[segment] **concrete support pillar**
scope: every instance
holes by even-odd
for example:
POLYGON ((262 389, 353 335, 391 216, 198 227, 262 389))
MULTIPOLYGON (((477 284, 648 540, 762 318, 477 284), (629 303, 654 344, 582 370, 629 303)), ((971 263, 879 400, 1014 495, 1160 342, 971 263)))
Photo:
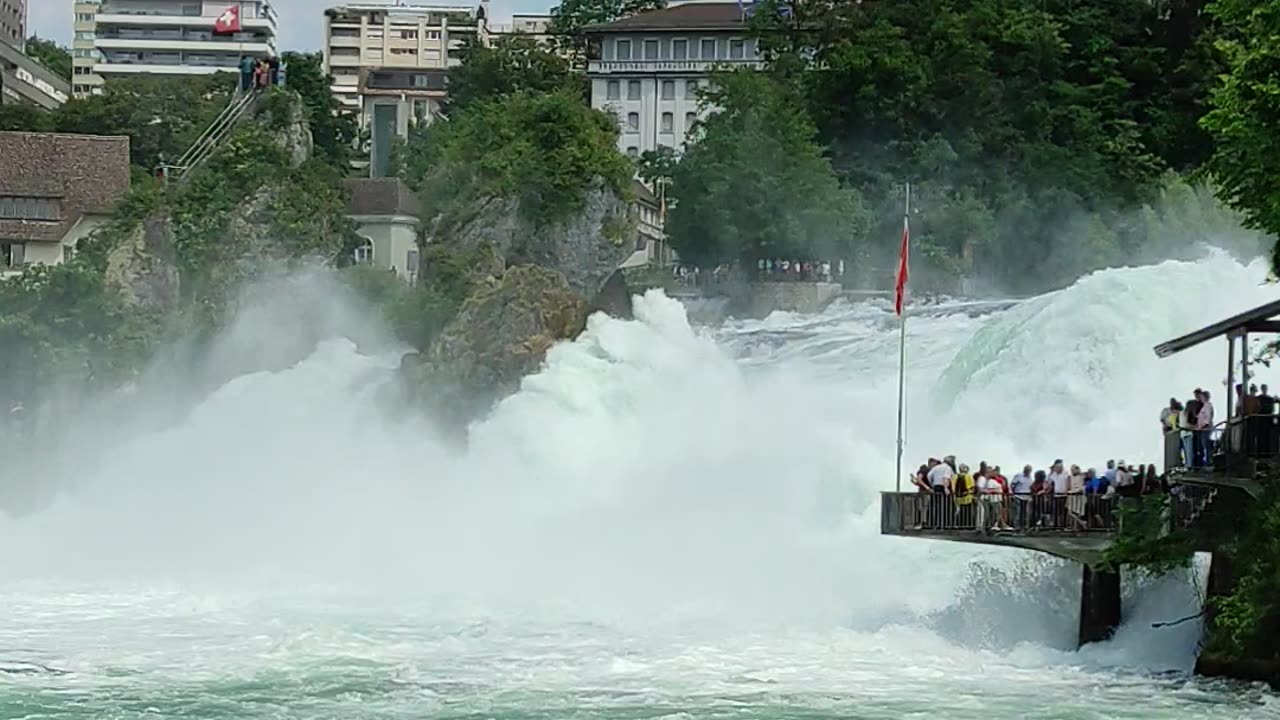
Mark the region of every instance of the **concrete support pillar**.
POLYGON ((1107 640, 1112 636, 1121 619, 1120 573, 1118 568, 1114 570, 1095 569, 1084 564, 1082 578, 1079 628, 1078 645, 1107 640))

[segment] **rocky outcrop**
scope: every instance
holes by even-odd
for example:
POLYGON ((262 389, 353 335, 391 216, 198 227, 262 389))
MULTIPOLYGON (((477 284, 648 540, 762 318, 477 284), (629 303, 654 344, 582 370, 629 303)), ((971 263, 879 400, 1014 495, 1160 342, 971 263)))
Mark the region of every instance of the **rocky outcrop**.
POLYGON ((559 273, 536 266, 518 266, 508 270, 491 286, 482 287, 466 301, 458 314, 446 327, 427 352, 406 362, 404 369, 442 415, 453 421, 466 421, 487 410, 494 402, 516 390, 522 378, 540 368, 548 350, 557 342, 574 338, 585 328, 588 306, 559 273))
POLYGON ((108 256, 105 280, 107 286, 117 291, 125 303, 131 308, 162 312, 173 309, 179 301, 180 278, 173 235, 169 219, 165 216, 155 216, 147 219, 135 228, 133 232, 111 250, 108 256))
POLYGON ((622 270, 616 270, 604 283, 591 304, 591 312, 603 312, 612 317, 629 320, 633 318, 632 294, 622 270))
POLYGON ((594 298, 605 282, 634 249, 636 234, 635 224, 630 218, 628 201, 609 189, 598 186, 586 193, 580 210, 560 222, 539 224, 530 221, 521 214, 518 200, 511 198, 492 198, 478 205, 464 218, 449 218, 447 228, 440 223, 429 234, 433 240, 458 251, 468 252, 487 246, 500 258, 505 266, 534 265, 559 272, 564 276, 570 289, 586 298, 594 298))

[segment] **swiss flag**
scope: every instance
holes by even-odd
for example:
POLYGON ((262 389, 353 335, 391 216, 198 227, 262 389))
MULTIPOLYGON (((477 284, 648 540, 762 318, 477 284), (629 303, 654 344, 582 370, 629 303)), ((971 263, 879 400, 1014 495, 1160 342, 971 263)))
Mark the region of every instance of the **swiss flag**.
POLYGON ((229 34, 241 31, 240 8, 237 6, 231 6, 225 10, 222 14, 217 17, 214 27, 214 33, 219 34, 229 34))
POLYGON ((904 310, 905 292, 908 276, 909 232, 909 220, 904 216, 904 225, 901 242, 900 255, 897 271, 895 293, 895 308, 897 315, 901 316, 904 310))

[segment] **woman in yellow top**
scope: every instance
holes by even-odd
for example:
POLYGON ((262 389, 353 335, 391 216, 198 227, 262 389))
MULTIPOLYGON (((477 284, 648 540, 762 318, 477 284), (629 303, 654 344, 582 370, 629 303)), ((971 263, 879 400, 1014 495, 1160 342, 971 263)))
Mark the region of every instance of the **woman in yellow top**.
POLYGON ((954 497, 954 502, 958 505, 969 505, 974 501, 975 493, 975 482, 973 477, 970 473, 970 467, 962 463, 959 467, 959 472, 953 477, 951 485, 951 493, 954 497))

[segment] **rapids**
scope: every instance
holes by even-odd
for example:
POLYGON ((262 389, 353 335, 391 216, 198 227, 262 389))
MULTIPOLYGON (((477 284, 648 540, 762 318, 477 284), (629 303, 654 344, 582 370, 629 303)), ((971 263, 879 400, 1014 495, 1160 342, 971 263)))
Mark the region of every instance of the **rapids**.
MULTIPOLYGON (((681 305, 654 291, 636 299, 633 322, 594 316, 582 338, 553 349, 543 370, 470 430, 469 448, 460 455, 437 443, 426 422, 387 409, 386 393, 399 359, 395 347, 347 339, 360 316, 343 310, 336 330, 300 363, 235 376, 177 419, 90 452, 70 439, 23 481, 58 484, 42 509, 0 522, 0 718, 182 717, 805 718, 1193 718, 1280 718, 1276 696, 1259 688, 1189 679, 1199 627, 1153 629, 1150 623, 1182 617, 1199 602, 1200 575, 1126 582, 1126 623, 1112 641, 1074 651, 1076 567, 1014 551, 878 536, 878 491, 893 488, 897 325, 887 304, 838 304, 821 315, 732 322, 715 331, 690 327, 681 305)), ((1062 458, 1087 466, 1122 457, 1133 463, 1159 461, 1158 410, 1198 385, 1221 393, 1224 361, 1218 342, 1160 361, 1151 350, 1157 343, 1280 295, 1260 262, 1246 266, 1215 252, 1202 260, 1101 271, 1062 290, 994 311, 954 302, 908 321, 908 466, 943 452, 1013 468, 1062 458)), ((254 336, 297 342, 276 318, 254 336)))

